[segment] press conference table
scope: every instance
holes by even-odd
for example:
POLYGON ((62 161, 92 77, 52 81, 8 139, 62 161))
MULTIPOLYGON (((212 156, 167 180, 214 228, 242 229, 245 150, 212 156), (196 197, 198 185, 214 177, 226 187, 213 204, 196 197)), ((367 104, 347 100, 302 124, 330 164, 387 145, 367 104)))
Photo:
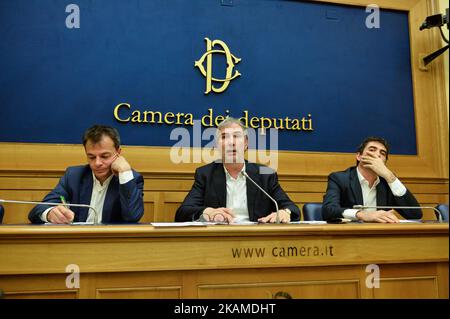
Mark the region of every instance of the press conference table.
POLYGON ((296 224, 286 225, 215 225, 195 227, 154 227, 148 224, 83 226, 79 225, 58 226, 50 225, 0 225, 0 289, 4 298, 270 298, 277 296, 302 298, 449 298, 448 260, 449 252, 448 223, 364 224, 363 223, 315 225, 296 224), (376 278, 380 278, 376 289, 376 278))

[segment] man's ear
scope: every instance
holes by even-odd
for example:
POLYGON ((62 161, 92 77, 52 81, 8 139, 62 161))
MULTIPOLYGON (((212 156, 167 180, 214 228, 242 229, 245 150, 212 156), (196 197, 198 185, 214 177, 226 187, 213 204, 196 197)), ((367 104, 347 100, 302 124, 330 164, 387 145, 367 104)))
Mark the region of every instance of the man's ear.
POLYGON ((355 157, 357 161, 361 161, 361 158, 362 154, 358 152, 357 152, 355 157))
POLYGON ((120 146, 117 150, 117 152, 120 156, 122 150, 120 146))

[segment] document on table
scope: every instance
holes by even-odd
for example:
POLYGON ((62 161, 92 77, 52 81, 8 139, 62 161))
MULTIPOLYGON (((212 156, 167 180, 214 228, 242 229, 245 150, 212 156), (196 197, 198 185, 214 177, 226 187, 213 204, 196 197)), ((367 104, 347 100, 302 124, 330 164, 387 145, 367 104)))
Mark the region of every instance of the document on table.
POLYGON ((228 225, 253 225, 258 224, 258 222, 248 221, 235 221, 237 222, 233 222, 228 225))
POLYGON ((422 220, 399 220, 399 223, 422 223, 422 220))
POLYGON ((73 225, 92 225, 95 223, 91 222, 75 222, 68 224, 56 224, 47 222, 43 225, 53 225, 57 226, 68 225, 68 226, 73 225))
POLYGON ((158 227, 178 227, 197 226, 207 226, 207 223, 203 222, 154 222, 149 224, 153 225, 151 226, 158 227))
POLYGON ((228 223, 220 222, 155 222, 151 223, 152 226, 157 227, 177 227, 198 226, 219 225, 251 225, 258 224, 257 222, 247 221, 242 221, 238 222, 234 222, 229 224, 228 223))
POLYGON ((290 222, 290 224, 327 224, 327 222, 325 221, 293 221, 295 222, 290 222))
MULTIPOLYGON (((247 225, 255 225, 259 224, 258 222, 248 221, 239 221, 230 223, 216 222, 199 222, 195 221, 193 222, 156 222, 150 223, 152 226, 157 227, 182 227, 197 226, 220 225, 228 225, 232 226, 247 225)), ((288 223, 290 224, 327 224, 327 222, 325 221, 297 221, 293 222, 288 223)))

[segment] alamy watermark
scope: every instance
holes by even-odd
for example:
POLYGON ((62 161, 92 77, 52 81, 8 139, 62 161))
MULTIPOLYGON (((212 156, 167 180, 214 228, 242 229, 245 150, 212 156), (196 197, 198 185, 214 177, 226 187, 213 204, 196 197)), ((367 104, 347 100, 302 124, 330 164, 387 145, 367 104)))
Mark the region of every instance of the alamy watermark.
POLYGON ((366 8, 365 12, 370 13, 367 17, 366 16, 365 23, 366 27, 369 29, 375 28, 378 29, 380 28, 380 10, 378 5, 374 4, 369 4, 366 8))
POLYGON ((66 273, 70 273, 66 278, 65 284, 68 289, 80 288, 80 267, 76 264, 69 264, 68 266, 67 264, 65 271, 66 273))
POLYGON ((66 17, 65 24, 68 29, 76 29, 80 28, 80 10, 78 5, 74 4, 70 4, 66 6, 65 11, 65 12, 70 14, 66 17))
POLYGON ((378 265, 374 264, 370 264, 366 266, 365 271, 366 272, 370 274, 368 275, 367 275, 365 283, 366 287, 370 289, 375 288, 380 288, 380 269, 378 265))
POLYGON ((218 138, 218 132, 217 128, 207 128, 202 131, 201 120, 194 120, 194 124, 192 130, 192 134, 187 128, 179 127, 171 130, 170 137, 170 141, 176 141, 170 150, 170 156, 171 162, 175 164, 186 163, 209 163, 215 161, 223 161, 227 162, 227 158, 223 154, 236 151, 237 160, 242 162, 245 151, 247 151, 247 157, 250 162, 257 162, 271 168, 262 167, 260 174, 271 173, 278 168, 278 130, 274 129, 270 129, 266 130, 264 135, 258 133, 258 129, 246 128, 247 147, 243 150, 243 145, 236 141, 240 137, 229 137, 234 140, 223 143, 223 148, 218 147, 219 143, 218 138), (206 144, 202 147, 205 142, 206 144))

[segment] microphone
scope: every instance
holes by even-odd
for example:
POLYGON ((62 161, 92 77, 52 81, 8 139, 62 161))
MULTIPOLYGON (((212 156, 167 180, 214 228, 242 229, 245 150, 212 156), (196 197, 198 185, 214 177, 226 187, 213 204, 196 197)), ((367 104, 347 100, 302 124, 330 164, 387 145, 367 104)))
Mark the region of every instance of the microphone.
POLYGON ((259 189, 270 199, 274 202, 276 209, 276 223, 279 224, 280 222, 279 216, 279 212, 278 205, 275 199, 273 198, 261 187, 251 178, 250 177, 245 171, 242 171, 242 174, 249 180, 259 189))
POLYGON ((438 219, 439 223, 442 223, 443 222, 443 218, 441 212, 437 209, 435 207, 425 206, 370 206, 358 205, 354 205, 353 208, 356 209, 360 209, 360 210, 369 208, 380 209, 431 209, 438 213, 438 219))
POLYGON ((83 207, 92 209, 94 212, 95 217, 94 218, 94 225, 97 225, 97 211, 92 206, 84 204, 75 204, 65 203, 67 204, 59 203, 44 202, 28 201, 24 201, 10 200, 0 199, 0 203, 4 203, 23 204, 32 204, 36 205, 37 204, 41 204, 51 206, 60 206, 79 207, 83 207))

